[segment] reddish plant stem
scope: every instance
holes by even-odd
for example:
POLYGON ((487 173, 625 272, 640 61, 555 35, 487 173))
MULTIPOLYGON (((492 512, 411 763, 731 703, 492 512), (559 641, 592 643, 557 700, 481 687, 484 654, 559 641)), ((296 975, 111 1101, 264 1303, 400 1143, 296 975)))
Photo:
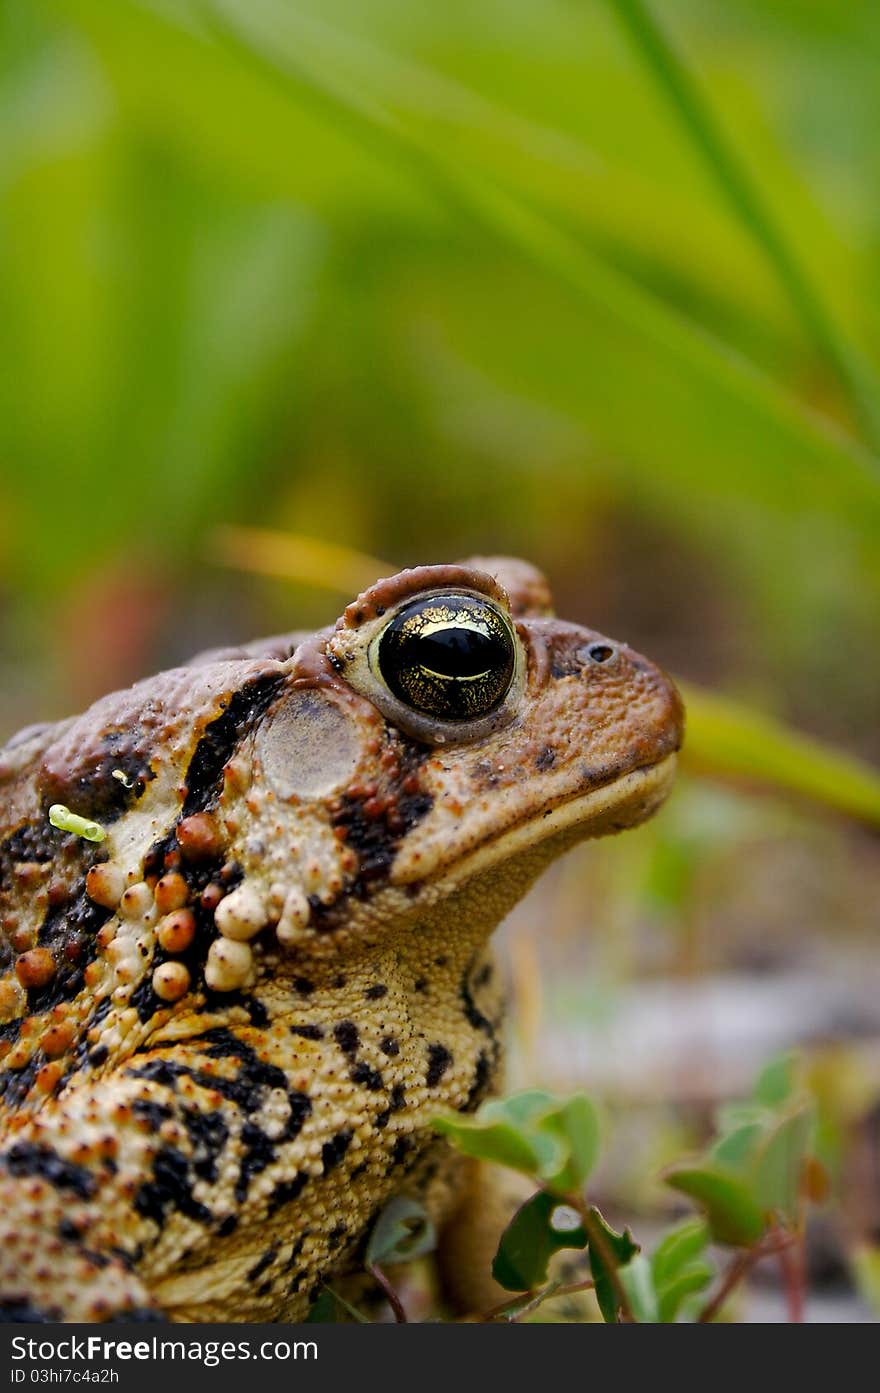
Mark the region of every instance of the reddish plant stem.
POLYGON ((796 1236, 775 1231, 753 1247, 742 1252, 733 1260, 726 1272, 718 1289, 702 1309, 697 1318, 698 1323, 707 1323, 713 1320, 733 1290, 759 1260, 768 1256, 785 1254, 796 1240, 796 1236))
POLYGON ((779 1259, 785 1287, 790 1323, 804 1323, 804 1305, 806 1278, 805 1265, 805 1244, 803 1234, 798 1234, 792 1242, 781 1247, 779 1251, 779 1259))
POLYGON ((711 1322, 735 1287, 745 1275, 756 1259, 754 1251, 750 1250, 740 1254, 730 1265, 718 1289, 712 1298, 705 1304, 698 1317, 698 1323, 707 1323, 711 1322))
POLYGON ((408 1317, 398 1294, 385 1274, 376 1263, 369 1265, 368 1270, 382 1290, 391 1308, 397 1323, 408 1323, 408 1317))

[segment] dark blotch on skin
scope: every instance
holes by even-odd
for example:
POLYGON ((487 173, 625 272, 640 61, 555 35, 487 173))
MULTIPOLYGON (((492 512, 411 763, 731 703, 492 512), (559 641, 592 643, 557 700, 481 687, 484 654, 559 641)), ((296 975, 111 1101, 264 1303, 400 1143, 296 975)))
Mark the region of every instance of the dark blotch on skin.
POLYGON ((257 1279, 270 1266, 277 1256, 278 1252, 278 1247, 272 1247, 264 1253, 247 1273, 247 1278, 252 1281, 257 1279))
POLYGON ((220 1112, 206 1113, 190 1107, 183 1109, 182 1116, 193 1150, 193 1171, 200 1178, 212 1183, 216 1181, 218 1174, 217 1162, 223 1151, 229 1136, 229 1130, 220 1112))
POLYGON ((38 938, 39 945, 51 951, 57 965, 57 970, 45 985, 28 991, 28 1013, 44 1013, 76 996, 83 989, 85 968, 97 955, 96 933, 111 916, 111 911, 92 902, 83 890, 72 903, 68 902, 49 909, 40 928, 38 938))
POLYGON ((386 1036, 381 1042, 380 1049, 389 1057, 395 1057, 399 1055, 400 1049, 399 1043, 394 1037, 386 1036))
MULTIPOLYGON (((290 1180, 279 1182, 270 1194, 268 1204, 268 1215, 272 1215, 280 1208, 296 1199, 304 1188, 309 1178, 308 1173, 300 1171, 290 1180)), ((300 1241, 300 1250, 304 1241, 304 1237, 300 1241)))
POLYGON ((164 1085, 172 1090, 176 1090, 178 1077, 191 1073, 186 1067, 163 1058, 159 1057, 150 1060, 139 1068, 130 1068, 126 1071, 128 1075, 164 1085))
POLYGON ((479 1009, 475 1004, 468 979, 468 972, 466 971, 462 979, 459 990, 459 994, 463 1004, 465 1016, 471 1026, 484 1032, 494 1039, 494 1028, 491 1022, 479 1009))
MULTIPOLYGON (((139 1019, 144 1024, 149 1021, 158 1009, 166 1004, 157 998, 152 988, 152 974, 147 974, 131 994, 129 1005, 137 1010, 139 1019)), ((164 955, 157 955, 155 964, 164 959, 164 955)))
POLYGON ((347 1020, 341 1022, 334 1027, 334 1037, 341 1050, 350 1057, 356 1053, 360 1042, 360 1037, 357 1027, 353 1021, 347 1020))
POLYGON ((414 1143, 410 1137, 402 1136, 396 1139, 392 1152, 391 1157, 392 1166, 400 1166, 413 1147, 414 1143))
POLYGON ((169 1146, 158 1152, 153 1163, 153 1179, 142 1183, 134 1199, 134 1209, 145 1218, 152 1219, 161 1228, 164 1223, 167 1210, 175 1208, 184 1215, 206 1224, 212 1222, 212 1215, 204 1205, 194 1199, 188 1159, 177 1148, 169 1146))
POLYGON ((104 823, 113 823, 140 798, 154 774, 149 763, 149 752, 155 738, 136 725, 132 728, 111 727, 101 732, 101 751, 92 751, 77 765, 67 767, 42 781, 41 793, 47 805, 57 802, 67 804, 82 815, 104 823), (112 776, 115 769, 125 774, 127 784, 112 776))
POLYGON ((486 985, 491 979, 493 975, 493 965, 489 962, 485 962, 475 975, 473 983, 475 989, 479 989, 486 985))
MULTIPOLYGON (((252 1046, 238 1038, 224 1026, 207 1032, 198 1042, 210 1058, 233 1057, 239 1062, 237 1070, 232 1079, 208 1073, 189 1063, 179 1063, 165 1057, 153 1058, 139 1067, 130 1067, 125 1071, 129 1076, 143 1078, 175 1090, 179 1077, 188 1077, 202 1088, 218 1093, 247 1116, 257 1112, 264 1102, 267 1090, 277 1088, 285 1091, 290 1108, 287 1124, 278 1141, 291 1140, 297 1136, 311 1110, 311 1101, 307 1095, 289 1087, 286 1076, 280 1068, 261 1060, 252 1046)), ((261 1130, 256 1127, 247 1137, 243 1128, 242 1137, 247 1150, 238 1182, 246 1188, 250 1177, 265 1167, 260 1162, 265 1149, 264 1141, 255 1136, 261 1130)), ((198 1155, 198 1163, 210 1164, 211 1147, 216 1143, 205 1132, 200 1139, 207 1152, 198 1155)))
POLYGON ((382 998, 387 995, 388 988, 384 984, 378 983, 368 988, 365 993, 366 1000, 377 1000, 382 998))
POLYGON ((535 768, 539 771, 545 771, 554 765, 556 757, 556 752, 551 746, 545 746, 535 760, 535 768))
POLYGON ((384 1082, 381 1073, 370 1066, 364 1061, 359 1061, 353 1066, 350 1075, 353 1082, 371 1091, 378 1091, 383 1088, 384 1082))
POLYGON ((307 1230, 299 1236, 299 1237, 293 1245, 289 1254, 285 1262, 285 1268, 290 1271, 300 1256, 305 1245, 306 1238, 310 1236, 311 1231, 307 1230))
POLYGON ((251 1178, 265 1170, 276 1158, 277 1151, 276 1144, 255 1122, 247 1121, 242 1128, 241 1139, 245 1148, 235 1189, 236 1200, 240 1203, 246 1198, 251 1178))
POLYGON ((9 1174, 17 1178, 38 1177, 60 1190, 70 1190, 79 1198, 86 1200, 92 1198, 96 1189, 96 1178, 83 1167, 63 1159, 48 1145, 22 1141, 15 1144, 0 1156, 0 1160, 9 1174))
POLYGON ((441 1043, 435 1043, 428 1046, 428 1067, 426 1075, 426 1083, 428 1087, 433 1087, 438 1084, 453 1061, 453 1057, 450 1051, 441 1043))
MULTIPOLYGON (((387 880, 394 857, 402 840, 427 814, 433 805, 433 796, 420 789, 405 792, 405 786, 412 786, 429 752, 425 747, 398 735, 395 748, 400 756, 394 785, 386 793, 387 805, 378 816, 370 816, 367 811, 372 799, 344 794, 333 824, 347 829, 346 844, 359 856, 359 868, 355 886, 348 893, 368 894, 373 888, 387 880)), ((325 926, 329 929, 335 926, 333 919, 328 919, 325 926)))
POLYGON ((459 1110, 463 1112, 470 1112, 478 1106, 487 1092, 491 1076, 491 1066, 489 1057, 485 1052, 481 1052, 477 1060, 473 1078, 467 1097, 459 1110))
POLYGON ((322 1152, 323 1174, 328 1174, 344 1157, 352 1140, 353 1132, 349 1129, 345 1129, 336 1134, 331 1140, 323 1145, 322 1152))
POLYGON ((173 1116, 173 1111, 171 1107, 145 1098, 137 1098, 132 1105, 132 1111, 134 1115, 148 1123, 151 1130, 158 1131, 162 1122, 173 1116))
POLYGON ((311 1024, 293 1025, 289 1026, 289 1034, 302 1038, 315 1041, 322 1039, 324 1035, 322 1028, 316 1025, 311 1024))
POLYGON ((281 673, 268 673, 251 680, 232 696, 224 712, 208 725, 194 752, 185 777, 188 792, 181 811, 182 818, 207 809, 215 802, 223 787, 223 770, 241 741, 265 712, 285 679, 281 673))

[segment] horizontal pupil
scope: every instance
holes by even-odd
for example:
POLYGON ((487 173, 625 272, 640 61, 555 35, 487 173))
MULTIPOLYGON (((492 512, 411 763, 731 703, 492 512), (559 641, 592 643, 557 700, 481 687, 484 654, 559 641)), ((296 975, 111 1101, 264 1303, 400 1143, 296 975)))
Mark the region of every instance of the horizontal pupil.
POLYGON ((377 653, 379 670, 391 694, 411 709, 446 722, 462 723, 481 719, 498 708, 509 689, 516 665, 516 648, 511 628, 504 617, 477 597, 439 594, 417 601, 395 616, 381 635, 377 653))
POLYGON ((418 638, 413 644, 412 656, 420 666, 443 676, 465 678, 479 676, 498 664, 505 664, 505 655, 500 644, 492 637, 468 628, 450 627, 418 638))

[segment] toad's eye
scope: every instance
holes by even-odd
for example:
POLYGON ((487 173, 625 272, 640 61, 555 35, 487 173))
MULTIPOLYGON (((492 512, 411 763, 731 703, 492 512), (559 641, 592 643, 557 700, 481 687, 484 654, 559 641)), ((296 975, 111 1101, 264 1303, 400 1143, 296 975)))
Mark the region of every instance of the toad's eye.
POLYGON ((378 664, 383 679, 394 696, 414 710, 447 721, 472 721, 493 712, 503 701, 512 683, 516 662, 516 644, 510 620, 501 611, 482 597, 466 594, 436 594, 414 602, 397 613, 383 633, 378 646, 378 664))

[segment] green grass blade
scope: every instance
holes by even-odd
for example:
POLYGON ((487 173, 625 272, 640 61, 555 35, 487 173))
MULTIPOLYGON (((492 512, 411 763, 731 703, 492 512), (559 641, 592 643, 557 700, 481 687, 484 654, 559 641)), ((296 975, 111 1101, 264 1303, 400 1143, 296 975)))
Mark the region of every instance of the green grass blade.
MULTIPOLYGON (((338 80, 324 43, 320 53, 308 43, 308 31, 298 28, 295 12, 270 0, 256 0, 245 10, 227 0, 212 0, 203 8, 218 35, 284 85, 292 99, 343 128, 367 148, 404 168, 452 209, 456 219, 476 226, 574 294, 587 314, 609 321, 611 333, 624 332, 650 349, 663 370, 671 369, 687 381, 701 412, 730 414, 730 401, 750 420, 748 434, 772 438, 776 465, 751 471, 759 502, 763 487, 787 502, 793 489, 806 488, 820 508, 845 508, 847 517, 875 534, 880 520, 880 467, 876 458, 827 420, 803 406, 738 355, 733 354, 603 260, 580 241, 486 175, 474 175, 449 161, 374 98, 368 99, 338 80)), ((732 470, 750 469, 749 458, 738 440, 729 444, 732 470)), ((667 440, 670 454, 679 446, 674 434, 667 440)), ((663 437, 663 430, 655 421, 651 435, 663 437)), ((687 442, 688 423, 680 424, 687 442)), ((719 459, 726 444, 718 441, 719 459)), ((626 422, 617 426, 626 435, 626 422)))
MULTIPOLYGON (((795 570, 785 544, 795 551, 806 527, 818 547, 827 539, 832 579, 845 565, 862 596, 880 591, 880 470, 876 458, 737 354, 586 246, 582 236, 555 225, 523 196, 502 187, 492 166, 469 168, 417 120, 403 119, 378 98, 385 86, 399 98, 409 70, 397 82, 394 57, 383 52, 374 72, 366 72, 372 48, 358 47, 361 81, 350 81, 351 44, 325 23, 318 39, 293 6, 258 0, 245 5, 193 0, 189 27, 182 24, 183 5, 158 7, 125 0, 110 8, 93 0, 58 0, 59 7, 94 37, 123 98, 133 100, 149 131, 171 111, 176 141, 197 127, 200 157, 216 158, 240 178, 241 128, 235 102, 262 113, 251 157, 279 195, 309 204, 326 196, 327 179, 316 196, 310 173, 315 162, 336 171, 331 183, 352 193, 362 217, 377 212, 364 190, 374 178, 394 189, 394 199, 409 197, 429 219, 451 209, 454 237, 467 241, 467 256, 455 242, 449 258, 417 293, 437 346, 499 386, 575 422, 604 467, 704 534, 732 511, 749 525, 727 530, 733 549, 758 526, 775 528, 777 568, 795 570), (137 83, 144 64, 163 71, 162 103, 137 83), (848 536, 845 557, 833 548, 845 529, 848 536), (136 62, 127 26, 137 20, 136 62), (473 285, 459 285, 470 271, 473 285)), ((432 381, 442 364, 427 364, 432 381)))
POLYGON ((632 44, 677 115, 727 201, 767 257, 806 328, 847 391, 863 421, 867 437, 875 447, 880 439, 880 395, 876 381, 863 357, 847 339, 825 303, 820 288, 812 282, 744 163, 728 140, 685 61, 675 49, 643 0, 609 0, 632 44))

